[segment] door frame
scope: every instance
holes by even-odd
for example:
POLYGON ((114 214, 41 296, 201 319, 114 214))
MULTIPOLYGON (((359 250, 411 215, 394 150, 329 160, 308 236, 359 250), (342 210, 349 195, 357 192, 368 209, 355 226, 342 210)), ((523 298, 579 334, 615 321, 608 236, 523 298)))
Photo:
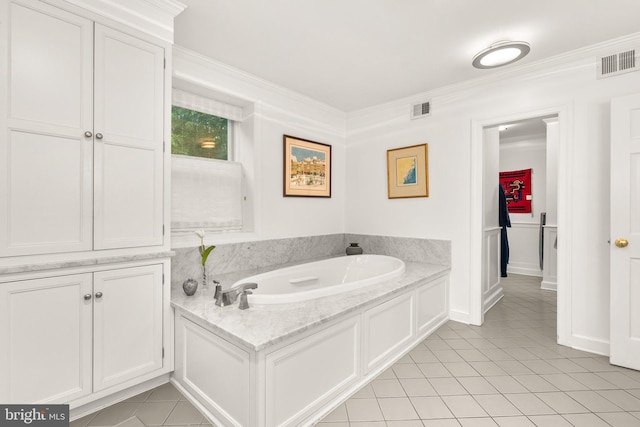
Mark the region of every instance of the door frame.
POLYGON ((470 272, 470 300, 469 323, 480 326, 484 321, 482 293, 483 226, 482 222, 483 208, 483 181, 482 177, 484 140, 483 135, 484 128, 496 126, 508 122, 544 116, 557 115, 559 131, 558 162, 558 231, 558 258, 557 327, 558 343, 570 346, 571 330, 571 251, 572 233, 569 220, 573 215, 568 188, 573 169, 570 155, 573 151, 572 124, 573 119, 570 105, 561 105, 535 110, 531 110, 481 119, 473 119, 471 125, 471 179, 470 252, 469 256, 470 272))

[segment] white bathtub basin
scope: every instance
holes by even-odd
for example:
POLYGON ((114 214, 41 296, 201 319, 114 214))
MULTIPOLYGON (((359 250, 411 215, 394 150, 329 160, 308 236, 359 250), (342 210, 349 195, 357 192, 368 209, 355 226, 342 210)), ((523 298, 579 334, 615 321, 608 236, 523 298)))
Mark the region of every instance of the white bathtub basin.
POLYGON ((312 262, 284 268, 248 277, 236 282, 233 287, 243 283, 254 282, 259 285, 249 297, 249 304, 282 304, 308 300, 340 293, 362 288, 394 279, 402 275, 406 269, 403 261, 393 257, 381 255, 358 255, 356 256, 347 256, 312 262))

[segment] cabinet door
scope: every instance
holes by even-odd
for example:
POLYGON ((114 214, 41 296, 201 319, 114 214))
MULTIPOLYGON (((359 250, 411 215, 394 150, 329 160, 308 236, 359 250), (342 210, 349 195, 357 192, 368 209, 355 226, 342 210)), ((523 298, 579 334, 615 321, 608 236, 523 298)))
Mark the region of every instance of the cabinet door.
POLYGON ((91 390, 91 351, 92 347, 91 330, 92 309, 91 290, 91 274, 73 275, 0 284, 0 371, 0 401, 7 403, 64 403, 89 394, 91 390))
POLYGON ((94 391, 99 391, 114 385, 153 371, 162 367, 162 264, 98 272, 94 273, 94 391))
POLYGON ((20 3, 4 2, 0 6, 0 21, 8 25, 1 26, 0 43, 0 94, 0 183, 0 255, 18 255, 76 251, 92 249, 92 139, 83 135, 87 131, 92 131, 93 71, 93 22, 35 1, 25 1, 20 3))
POLYGON ((157 245, 162 244, 163 206, 163 125, 164 49, 97 24, 95 28, 95 160, 95 249, 157 245))

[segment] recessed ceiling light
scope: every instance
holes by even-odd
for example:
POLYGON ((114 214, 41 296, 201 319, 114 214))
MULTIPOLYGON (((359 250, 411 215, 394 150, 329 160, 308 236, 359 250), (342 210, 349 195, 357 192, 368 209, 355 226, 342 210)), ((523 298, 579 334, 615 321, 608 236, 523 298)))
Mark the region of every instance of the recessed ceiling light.
POLYGON ((530 50, 530 47, 528 43, 519 41, 515 42, 501 41, 490 46, 489 48, 485 49, 474 56, 472 64, 475 68, 484 69, 494 68, 506 65, 514 62, 522 58, 528 54, 530 50))

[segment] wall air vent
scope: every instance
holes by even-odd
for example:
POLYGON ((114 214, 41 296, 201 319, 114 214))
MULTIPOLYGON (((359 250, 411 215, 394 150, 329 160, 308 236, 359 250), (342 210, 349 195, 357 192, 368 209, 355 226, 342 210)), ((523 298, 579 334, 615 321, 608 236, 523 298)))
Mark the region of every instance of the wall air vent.
POLYGON ((430 101, 428 101, 421 103, 412 105, 410 118, 415 119, 428 116, 431 114, 431 108, 430 101))
POLYGON ((610 77, 621 74, 640 70, 640 61, 636 54, 636 49, 598 58, 598 62, 597 77, 600 78, 610 77))

